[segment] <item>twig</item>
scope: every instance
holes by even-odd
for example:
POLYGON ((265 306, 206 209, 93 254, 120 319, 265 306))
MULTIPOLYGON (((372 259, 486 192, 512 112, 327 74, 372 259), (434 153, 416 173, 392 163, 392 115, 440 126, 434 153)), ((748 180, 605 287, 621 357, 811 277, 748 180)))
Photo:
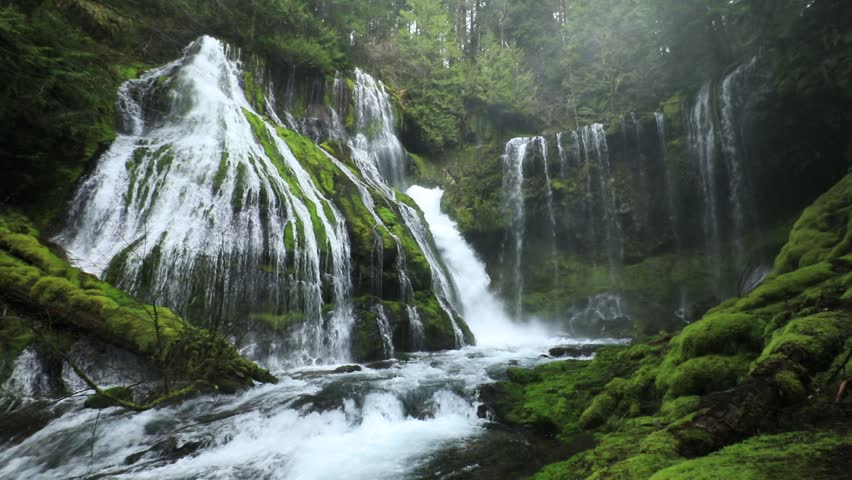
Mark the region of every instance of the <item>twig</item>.
POLYGON ((93 463, 94 451, 96 439, 96 433, 98 425, 101 412, 102 411, 98 410, 94 426, 92 432, 90 453, 89 466, 87 474, 92 472, 91 471, 93 463))

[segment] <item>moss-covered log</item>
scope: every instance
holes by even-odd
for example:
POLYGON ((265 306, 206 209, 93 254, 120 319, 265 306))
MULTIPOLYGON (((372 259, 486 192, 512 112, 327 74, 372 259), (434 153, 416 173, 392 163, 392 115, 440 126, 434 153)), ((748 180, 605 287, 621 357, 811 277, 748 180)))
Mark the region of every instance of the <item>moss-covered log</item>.
POLYGON ((214 388, 230 390, 250 385, 254 382, 276 382, 276 378, 267 371, 240 356, 236 350, 222 338, 212 333, 192 326, 163 306, 145 305, 121 291, 71 266, 38 240, 38 234, 23 217, 7 213, 0 218, 0 299, 28 316, 55 327, 80 331, 106 342, 151 359, 157 365, 170 371, 172 377, 184 381, 201 382, 214 388))

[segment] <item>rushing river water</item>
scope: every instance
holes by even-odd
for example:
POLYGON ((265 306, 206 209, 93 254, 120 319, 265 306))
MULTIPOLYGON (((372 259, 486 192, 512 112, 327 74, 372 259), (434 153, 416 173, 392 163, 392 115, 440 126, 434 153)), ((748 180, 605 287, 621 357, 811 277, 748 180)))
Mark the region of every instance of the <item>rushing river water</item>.
POLYGON ((501 378, 509 362, 528 367, 547 360, 538 358, 547 344, 518 347, 474 347, 434 354, 419 354, 404 362, 391 362, 350 374, 332 375, 313 370, 279 372, 280 384, 259 387, 236 396, 201 397, 173 406, 135 414, 116 408, 99 411, 81 409, 81 398, 66 400, 56 407, 65 413, 19 444, 7 446, 0 455, 0 478, 41 479, 74 478, 156 479, 318 479, 481 478, 477 470, 495 466, 482 462, 488 458, 489 442, 514 444, 513 448, 500 447, 518 457, 490 458, 489 462, 516 463, 535 452, 522 431, 496 432, 493 423, 477 417, 477 386, 501 378))
POLYGON ((146 479, 412 479, 513 478, 533 472, 563 447, 493 422, 479 409, 478 387, 504 378, 508 365, 529 367, 552 360, 542 356, 551 345, 588 342, 551 336, 544 327, 535 323, 519 324, 511 321, 501 303, 488 289, 489 281, 483 265, 459 233, 454 223, 440 211, 441 190, 413 187, 408 191, 424 212, 439 251, 459 289, 465 315, 480 345, 447 352, 413 354, 408 359, 375 363, 353 373, 333 374, 335 365, 279 371, 280 384, 257 387, 235 396, 206 396, 138 414, 115 408, 100 411, 82 409, 82 397, 72 397, 50 407, 52 420, 30 436, 8 443, 0 453, 0 478, 40 479, 75 478, 146 479))

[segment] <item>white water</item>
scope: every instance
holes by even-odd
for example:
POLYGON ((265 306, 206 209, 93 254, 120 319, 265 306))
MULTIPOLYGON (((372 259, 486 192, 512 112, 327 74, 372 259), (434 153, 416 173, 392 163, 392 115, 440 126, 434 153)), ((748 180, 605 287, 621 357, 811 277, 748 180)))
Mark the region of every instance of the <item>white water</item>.
MULTIPOLYGON (((339 375, 318 374, 316 370, 297 370, 280 373, 281 383, 259 387, 235 396, 201 397, 176 405, 136 414, 113 408, 100 412, 80 409, 81 397, 65 400, 57 408, 67 412, 21 442, 0 447, 0 478, 38 480, 85 478, 95 474, 104 479, 141 479, 174 480, 251 478, 274 480, 322 480, 342 478, 357 480, 432 478, 435 473, 452 474, 439 464, 432 465, 436 454, 463 441, 471 442, 484 437, 487 421, 477 418, 477 386, 500 378, 510 360, 529 367, 544 361, 538 357, 549 346, 572 341, 565 339, 544 340, 537 344, 528 335, 529 345, 522 347, 468 347, 455 351, 416 356, 409 362, 393 364, 390 368, 339 375), (163 458, 155 446, 174 441, 174 448, 183 447, 188 450, 176 459, 163 458), (137 462, 127 461, 128 455, 141 454, 137 462), (424 470, 433 472, 427 476, 413 475, 424 470)), ((467 468, 476 469, 477 458, 472 457, 467 468)))
MULTIPOLYGON (((389 369, 370 369, 346 375, 332 375, 313 369, 279 370, 280 384, 259 387, 235 396, 205 396, 135 415, 115 408, 98 412, 81 409, 81 397, 66 399, 55 408, 56 417, 46 427, 16 444, 0 445, 0 478, 53 479, 57 478, 156 479, 220 479, 243 478, 320 480, 331 479, 411 479, 419 469, 451 477, 454 473, 432 463, 439 451, 484 437, 486 421, 477 418, 477 387, 501 377, 509 361, 528 367, 544 361, 539 357, 550 345, 584 342, 559 338, 548 339, 543 328, 515 326, 488 289, 489 282, 482 265, 448 218, 439 213, 440 194, 433 191, 428 216, 435 219, 430 233, 416 211, 399 201, 405 220, 433 266, 433 280, 445 308, 452 311, 453 279, 465 287, 457 302, 472 321, 483 346, 433 354, 416 354, 409 362, 393 362, 389 369), (451 272, 445 273, 428 237, 434 237, 451 272)), ((337 262, 349 257, 340 215, 287 154, 286 146, 274 139, 303 196, 297 198, 277 175, 244 122, 241 108, 249 109, 234 77, 236 70, 219 42, 205 37, 186 60, 194 75, 181 77, 193 87, 181 100, 197 123, 145 125, 140 100, 129 93, 125 99, 127 110, 140 110, 127 118, 135 126, 118 139, 83 196, 96 196, 103 204, 83 202, 79 218, 83 233, 92 241, 105 234, 121 240, 126 218, 112 218, 106 206, 124 200, 122 191, 133 183, 120 174, 137 142, 176 129, 171 145, 179 146, 182 139, 198 141, 187 145, 186 157, 175 155, 169 175, 182 182, 180 193, 161 205, 150 196, 145 197, 146 212, 124 212, 143 221, 158 212, 161 224, 151 242, 164 246, 164 257, 186 251, 168 251, 163 237, 177 233, 173 243, 196 241, 218 253, 263 240, 264 233, 283 246, 285 225, 297 227, 297 265, 309 293, 299 301, 314 305, 322 276, 332 275, 333 299, 340 300, 348 287, 348 267, 337 262), (230 169, 218 195, 229 199, 240 193, 243 207, 239 216, 200 183, 218 167, 221 139, 234 140, 243 156, 236 157, 229 143, 232 165, 246 164, 247 191, 239 192, 236 171, 230 169), (320 249, 303 202, 312 202, 328 238, 341 243, 319 263, 320 249), (231 222, 232 236, 222 239, 193 222, 204 215, 218 227, 220 208, 231 222), (264 223, 258 192, 268 191, 270 232, 256 227, 264 223), (224 117, 210 124, 208 113, 224 117)), ((328 339, 342 338, 347 326, 331 321, 322 335, 315 331, 300 333, 307 356, 322 355, 328 339)), ((352 180, 360 187, 391 193, 387 198, 397 200, 382 176, 369 173, 374 151, 362 150, 363 182, 352 180)), ((93 250, 89 257, 93 265, 119 253, 93 250)), ((153 72, 138 87, 143 93, 161 74, 153 72)), ((148 240, 152 226, 129 232, 148 240)), ((240 280, 227 270, 223 277, 234 285, 240 280)), ((464 473, 478 469, 475 457, 464 469, 464 473)), ((82 252, 88 248, 82 237, 75 237, 82 252)), ((237 265, 254 265, 254 256, 237 265)), ((165 171, 151 175, 161 181, 165 171)), ((385 337, 385 347, 392 349, 392 343, 385 337)))
MULTIPOLYGON (((459 324, 456 311, 457 289, 443 267, 428 238, 428 232, 417 211, 405 203, 398 200, 392 187, 402 187, 407 171, 407 155, 395 133, 392 103, 384 84, 357 68, 353 97, 355 105, 356 133, 350 142, 352 158, 367 183, 385 194, 401 214, 403 221, 426 258, 431 270, 433 289, 440 306, 451 321, 457 346, 465 346, 465 339, 459 324)), ((397 267, 400 272, 401 289, 414 336, 413 345, 421 345, 423 331, 418 312, 412 304, 411 284, 405 271, 406 258, 399 239, 393 235, 397 249, 397 267)))
MULTIPOLYGON (((206 318, 194 321, 233 321, 246 313, 239 311, 239 304, 266 305, 272 315, 301 310, 307 318, 299 331, 276 343, 288 343, 297 363, 341 361, 348 357, 348 332, 352 319, 350 301, 349 243, 343 217, 323 195, 272 126, 264 122, 285 170, 300 190, 295 193, 257 137, 244 112, 254 112, 240 87, 241 64, 233 58, 224 44, 210 37, 203 37, 187 48, 184 58, 125 83, 119 93, 126 131, 120 135, 76 194, 69 224, 57 238, 77 266, 103 277, 110 262, 118 284, 148 301, 169 305, 183 313, 195 302, 203 302, 206 318), (326 302, 336 305, 330 322, 325 322, 321 309, 326 302), (166 112, 158 112, 147 104, 157 98, 166 103, 166 112), (292 228, 294 249, 288 251, 285 229, 292 228), (323 282, 331 278, 332 294, 323 298, 323 282), (317 228, 325 232, 325 244, 316 237, 317 228), (314 226, 311 211, 315 211, 319 224, 314 226)), ((242 324, 227 333, 243 335, 248 327, 242 324)))
POLYGON ((729 278, 723 278, 723 255, 729 252, 723 250, 723 243, 729 241, 732 246, 730 266, 739 274, 747 268, 746 250, 742 240, 750 226, 756 222, 750 180, 745 169, 750 159, 744 139, 748 137, 753 106, 764 100, 769 91, 768 79, 764 77, 759 57, 754 57, 748 62, 741 65, 723 78, 716 89, 713 82, 707 82, 698 93, 689 119, 689 142, 691 153, 698 163, 704 204, 704 225, 707 257, 715 278, 717 294, 725 296, 735 293, 728 285, 733 281, 729 278))
POLYGON ((507 313, 504 305, 490 290, 490 279, 486 273, 485 266, 471 246, 465 241, 458 230, 456 223, 441 211, 440 204, 444 192, 440 188, 428 189, 418 186, 413 186, 406 191, 423 211, 442 258, 445 262, 456 284, 462 286, 459 291, 463 315, 470 327, 474 332, 479 346, 495 346, 537 344, 545 343, 548 337, 544 327, 535 323, 522 324, 512 320, 507 313))
POLYGON ((98 412, 80 409, 80 397, 62 401, 62 408, 70 410, 18 444, 0 449, 0 478, 52 479, 57 478, 84 478, 95 473, 106 479, 141 479, 174 480, 252 478, 275 480, 322 480, 344 478, 355 480, 383 480, 445 478, 476 474, 481 460, 471 451, 463 467, 448 467, 441 462, 440 452, 473 442, 488 444, 488 421, 477 417, 477 387, 501 378, 510 361, 526 368, 549 360, 540 357, 552 345, 588 341, 549 337, 545 328, 532 323, 524 326, 513 323, 496 297, 488 289, 489 281, 481 261, 459 233, 455 223, 440 211, 441 190, 412 187, 408 192, 422 208, 442 258, 456 282, 465 286, 459 300, 481 345, 435 354, 416 354, 409 362, 393 362, 388 369, 369 369, 345 375, 330 375, 315 368, 279 372, 281 383, 256 388, 236 396, 204 397, 136 415, 114 408, 98 412), (171 458, 162 455, 185 447, 186 451, 171 458), (174 444, 164 449, 157 446, 174 444))
POLYGON ((502 200, 503 208, 510 220, 510 227, 507 231, 507 240, 504 249, 504 260, 508 264, 512 274, 510 288, 514 295, 513 316, 518 319, 523 317, 522 299, 523 291, 522 258, 526 229, 523 187, 524 181, 524 164, 527 154, 527 150, 533 139, 527 138, 514 138, 507 143, 505 153, 502 160, 503 170, 502 200))

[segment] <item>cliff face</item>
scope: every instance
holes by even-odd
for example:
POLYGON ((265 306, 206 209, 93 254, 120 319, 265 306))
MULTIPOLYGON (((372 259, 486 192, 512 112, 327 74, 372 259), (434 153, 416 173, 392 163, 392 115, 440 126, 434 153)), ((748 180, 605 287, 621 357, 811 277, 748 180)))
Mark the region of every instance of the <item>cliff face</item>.
POLYGON ((557 433, 567 443, 587 431, 599 440, 596 447, 561 464, 549 466, 535 478, 559 479, 584 478, 594 473, 594 478, 709 478, 707 469, 726 472, 733 478, 770 474, 782 478, 796 478, 800 471, 832 471, 849 452, 849 402, 834 401, 840 383, 848 374, 852 329, 852 242, 852 175, 848 175, 806 209, 793 228, 767 279, 750 293, 724 302, 674 336, 666 336, 628 346, 603 349, 591 363, 573 360, 546 365, 530 371, 510 369, 510 382, 500 383, 484 393, 503 420, 557 433), (772 460, 774 454, 787 459, 782 466, 772 460), (752 470, 757 463, 762 467, 759 475, 752 470))
POLYGON ((567 322, 576 334, 652 332, 698 319, 703 311, 724 299, 750 290, 765 276, 792 223, 801 209, 840 178, 849 166, 851 146, 844 132, 850 127, 849 100, 827 81, 790 88, 791 66, 777 61, 785 53, 773 50, 736 65, 694 91, 673 96, 654 113, 628 113, 604 123, 507 141, 518 133, 483 134, 480 143, 449 155, 441 165, 443 175, 433 176, 447 188, 444 204, 486 261, 491 275, 506 297, 527 313, 567 322))

